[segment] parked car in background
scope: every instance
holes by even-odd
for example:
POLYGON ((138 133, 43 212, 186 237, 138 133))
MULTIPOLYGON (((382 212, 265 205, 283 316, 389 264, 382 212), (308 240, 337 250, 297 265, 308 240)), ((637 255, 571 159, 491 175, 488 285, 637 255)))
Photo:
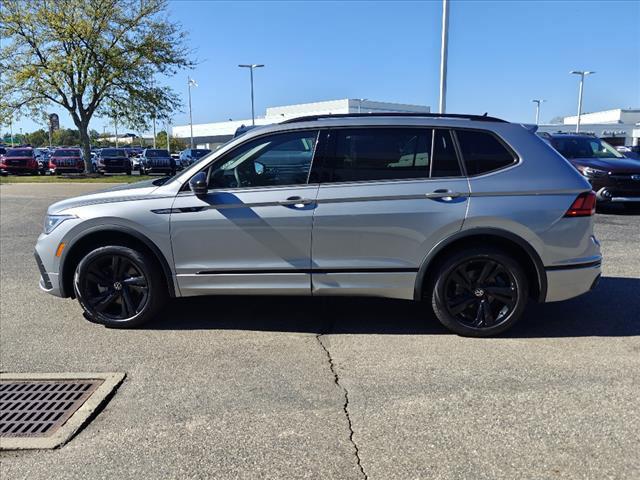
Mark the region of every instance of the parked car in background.
POLYGON ((85 171, 85 167, 83 158, 82 149, 78 148, 64 147, 66 148, 56 148, 50 156, 48 165, 50 173, 58 175, 65 173, 81 173, 85 171))
POLYGON ((132 171, 140 171, 141 159, 141 153, 130 158, 131 163, 132 167, 132 171))
POLYGON ((622 146, 616 147, 616 150, 620 153, 624 155, 625 157, 640 160, 640 145, 635 145, 637 146, 622 146))
POLYGON ((145 149, 142 154, 140 164, 140 171, 142 175, 146 175, 150 174, 159 173, 170 175, 176 175, 176 165, 175 161, 165 149, 145 149))
POLYGON ((187 168, 199 160, 206 155, 212 151, 209 149, 193 149, 189 148, 180 152, 179 157, 181 163, 183 168, 187 168))
POLYGON ((96 159, 96 164, 97 172, 101 174, 110 173, 124 173, 131 176, 132 168, 132 164, 125 150, 118 148, 103 148, 98 152, 96 159))
POLYGON ((39 166, 39 173, 44 176, 49 170, 49 166, 50 152, 48 148, 36 148, 34 151, 35 156, 39 166))
POLYGON ((579 171, 589 181, 597 195, 598 202, 602 204, 634 204, 640 202, 640 162, 633 159, 626 158, 613 147, 593 135, 581 134, 553 133, 544 135, 549 143, 579 171))
POLYGON ((176 166, 176 171, 181 171, 185 168, 184 167, 180 159, 180 157, 179 153, 171 153, 170 156, 173 160, 176 166))
MULTIPOLYGON (((61 201, 48 207, 44 231, 36 244, 36 260, 41 273, 41 289, 60 297, 76 296, 88 320, 114 327, 131 327, 156 318, 169 297, 205 295, 361 295, 421 301, 426 319, 432 307, 441 323, 458 334, 478 337, 496 335, 512 326, 523 315, 530 298, 540 302, 554 302, 576 297, 595 287, 601 274, 601 247, 594 234, 595 195, 588 181, 529 129, 488 116, 386 114, 297 118, 249 132, 172 178, 155 180, 61 201)), ((154 158, 147 149, 145 162, 154 158)))
POLYGON ((16 148, 8 148, 3 157, 3 161, 4 165, 3 170, 8 174, 26 174, 37 175, 40 171, 38 162, 35 157, 35 151, 30 147, 20 147, 16 148))
POLYGON ((5 160, 6 148, 4 147, 0 147, 0 175, 3 176, 7 176, 8 172, 5 167, 6 167, 5 160))

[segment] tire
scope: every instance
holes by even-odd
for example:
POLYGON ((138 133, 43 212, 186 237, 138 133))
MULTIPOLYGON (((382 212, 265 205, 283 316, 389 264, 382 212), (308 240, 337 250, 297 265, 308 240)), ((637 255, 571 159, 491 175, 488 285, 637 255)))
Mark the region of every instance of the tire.
POLYGON ((500 249, 488 247, 480 247, 467 249, 446 258, 440 265, 431 282, 431 301, 434 312, 439 321, 448 329, 462 336, 477 337, 489 337, 506 331, 520 319, 528 301, 529 288, 526 275, 520 264, 511 256, 500 249))
POLYGON ((145 253, 123 246, 104 246, 91 251, 79 262, 74 275, 74 290, 77 298, 84 311, 84 316, 91 321, 113 328, 127 328, 136 327, 157 317, 162 310, 167 298, 167 291, 163 273, 156 261, 145 253))

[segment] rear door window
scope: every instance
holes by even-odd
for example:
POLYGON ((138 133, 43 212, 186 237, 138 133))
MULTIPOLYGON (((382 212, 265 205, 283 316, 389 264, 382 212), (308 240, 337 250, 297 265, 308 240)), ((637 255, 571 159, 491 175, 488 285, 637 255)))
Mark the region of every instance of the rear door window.
POLYGON ((357 129, 337 129, 331 132, 325 162, 328 176, 327 180, 333 182, 367 181, 410 178, 427 178, 429 174, 431 135, 430 130, 422 129, 387 128, 359 128, 357 129))
POLYGON ((516 161, 515 155, 507 149, 507 147, 490 132, 471 130, 455 130, 468 176, 486 173, 506 167, 512 164, 516 161))
POLYGON ((372 181, 450 177, 458 177, 462 175, 458 158, 450 131, 445 129, 417 128, 377 128, 337 129, 331 131, 328 138, 323 170, 321 177, 323 182, 339 182, 372 181))

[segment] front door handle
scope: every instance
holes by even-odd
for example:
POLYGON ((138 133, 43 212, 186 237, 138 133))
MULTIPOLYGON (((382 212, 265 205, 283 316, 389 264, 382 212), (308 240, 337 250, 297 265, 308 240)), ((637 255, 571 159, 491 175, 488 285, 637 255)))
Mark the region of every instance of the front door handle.
POLYGON ((313 203, 313 200, 305 198, 298 196, 294 196, 278 202, 279 205, 286 206, 293 206, 297 208, 302 208, 306 205, 309 205, 313 203))
POLYGON ((450 201, 454 199, 463 195, 462 193, 446 189, 439 189, 432 192, 424 194, 428 199, 441 199, 445 201, 450 201))

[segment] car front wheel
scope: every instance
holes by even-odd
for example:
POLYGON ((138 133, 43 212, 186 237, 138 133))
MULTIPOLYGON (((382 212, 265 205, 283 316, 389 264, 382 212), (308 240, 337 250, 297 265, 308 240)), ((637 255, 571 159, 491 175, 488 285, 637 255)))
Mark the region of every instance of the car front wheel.
POLYGON ((528 300, 528 285, 527 278, 520 264, 511 256, 501 250, 492 248, 474 248, 450 256, 444 260, 436 274, 432 292, 432 306, 437 317, 443 325, 459 335, 475 337, 486 337, 498 334, 510 328, 522 315, 528 300))
POLYGON ((166 301, 167 291, 163 281, 163 275, 155 260, 146 254, 124 246, 104 246, 91 251, 81 260, 76 269, 74 277, 74 290, 77 298, 85 313, 85 317, 92 321, 109 327, 124 328, 137 326, 157 317, 166 301))

